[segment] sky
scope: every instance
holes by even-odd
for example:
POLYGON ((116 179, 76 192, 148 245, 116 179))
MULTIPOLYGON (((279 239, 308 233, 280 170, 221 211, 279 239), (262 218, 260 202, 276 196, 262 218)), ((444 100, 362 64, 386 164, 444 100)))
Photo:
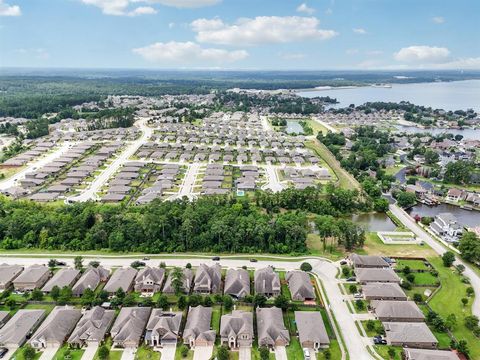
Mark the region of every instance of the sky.
POLYGON ((480 69, 480 28, 478 24, 480 0, 208 0, 0 0, 0 67, 105 68, 202 69, 301 70, 319 70, 352 69, 356 70, 423 69, 480 69))

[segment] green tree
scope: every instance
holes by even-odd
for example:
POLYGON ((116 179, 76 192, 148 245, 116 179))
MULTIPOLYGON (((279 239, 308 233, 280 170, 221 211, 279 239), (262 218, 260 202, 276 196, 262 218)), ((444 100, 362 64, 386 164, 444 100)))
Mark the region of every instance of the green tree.
POLYGON ((464 318, 464 324, 467 329, 472 330, 477 327, 478 327, 479 322, 479 318, 477 316, 473 315, 469 315, 464 318))
POLYGON ((390 359, 394 359, 396 354, 396 352, 394 348, 390 347, 388 350, 388 354, 390 358, 390 359))
POLYGON ((5 306, 10 310, 14 310, 16 306, 16 302, 15 299, 11 298, 8 298, 5 302, 5 306))
POLYGON ((443 265, 446 267, 451 267, 453 264, 455 260, 455 256, 453 252, 449 251, 446 251, 442 256, 443 265))
POLYGON ((461 185, 469 183, 474 166, 473 163, 466 161, 453 161, 455 162, 450 162, 445 166, 444 181, 447 183, 461 184, 461 185))
POLYGON ((53 269, 54 268, 55 268, 57 264, 57 261, 54 259, 50 259, 48 262, 48 266, 52 271, 53 269))
POLYGON ((355 301, 355 306, 358 311, 361 311, 365 309, 365 303, 361 300, 359 299, 355 301))
POLYGON ((465 232, 460 239, 459 244, 459 249, 463 258, 470 262, 474 263, 480 261, 480 243, 479 239, 475 233, 471 232, 465 232))
POLYGON ((181 295, 178 299, 178 304, 177 304, 180 310, 184 310, 186 308, 187 304, 187 300, 185 296, 183 295, 181 295))
POLYGON ((312 271, 312 267, 311 264, 307 262, 303 262, 300 267, 301 270, 305 272, 309 272, 312 271))
POLYGON ((350 293, 354 294, 357 293, 358 289, 356 285, 355 284, 351 284, 350 283, 349 288, 350 293))
POLYGON ((425 152, 424 156, 425 158, 425 163, 428 165, 432 165, 436 164, 439 160, 439 154, 433 150, 429 149, 428 148, 425 152))
POLYGON ((455 314, 452 313, 448 315, 445 322, 445 326, 450 330, 451 330, 455 327, 457 323, 457 319, 455 314))
POLYGON ((184 284, 184 276, 183 271, 180 267, 175 267, 172 271, 172 281, 171 283, 174 290, 174 293, 178 296, 184 291, 183 286, 184 288, 183 282, 184 284))
POLYGON ((83 268, 83 257, 81 256, 76 256, 74 259, 74 263, 75 269, 80 270, 84 269, 83 268))
POLYGON ((156 303, 156 307, 159 308, 166 310, 168 308, 169 302, 168 304, 168 299, 166 295, 163 294, 159 296, 156 303))
POLYGON ((253 298, 253 303, 254 307, 260 307, 264 306, 267 301, 267 298, 262 294, 255 294, 253 298))
POLYGON ((38 289, 34 289, 31 293, 30 295, 30 299, 33 301, 39 301, 43 300, 43 295, 42 291, 38 289))
POLYGON ((55 286, 51 289, 50 294, 51 298, 56 302, 59 299, 60 295, 60 288, 57 286, 55 286))
POLYGON ((375 328, 375 322, 372 320, 367 320, 366 325, 367 330, 369 331, 373 331, 375 328))
POLYGON ((471 287, 467 287, 466 291, 466 295, 469 297, 473 296, 474 295, 474 291, 473 287, 469 286, 471 287))
POLYGON ((89 288, 85 288, 84 292, 81 297, 81 304, 84 306, 91 306, 93 303, 95 299, 95 294, 93 290, 89 288))
POLYGON ((470 352, 467 341, 465 340, 460 340, 456 346, 457 351, 466 356, 468 360, 470 357, 470 352))
POLYGON ((228 295, 226 295, 224 296, 223 305, 226 311, 230 311, 231 310, 233 306, 233 302, 232 298, 228 295))
POLYGON ((461 301, 464 307, 468 304, 468 298, 462 298, 461 301))
POLYGON ((186 358, 188 355, 189 350, 187 346, 186 345, 182 345, 180 349, 181 356, 184 358, 186 358))
POLYGON ((265 346, 262 346, 260 347, 259 348, 260 359, 262 360, 269 360, 270 354, 270 353, 269 349, 265 346))
POLYGON ((220 360, 228 360, 229 358, 229 353, 228 348, 224 345, 223 345, 219 347, 217 351, 217 359, 220 360))
POLYGON ((110 352, 110 351, 107 346, 103 345, 99 347, 98 352, 98 358, 101 360, 106 360, 109 358, 110 352))
POLYGON ((418 303, 424 302, 423 301, 423 295, 419 293, 414 293, 413 296, 413 300, 418 303))
POLYGON ((23 348, 22 353, 24 360, 34 360, 36 353, 35 349, 32 346, 28 344, 25 344, 23 348))
POLYGON ((282 309, 282 310, 286 310, 288 308, 289 302, 287 298, 283 295, 281 294, 275 298, 274 303, 275 306, 282 309))
POLYGON ((64 305, 68 303, 71 299, 73 294, 72 293, 72 289, 69 287, 68 286, 64 286, 60 291, 58 301, 60 305, 64 305))
POLYGON ((127 294, 124 298, 122 302, 122 305, 125 307, 130 307, 136 305, 136 301, 134 295, 132 294, 127 294))
POLYGON ((416 197, 414 193, 407 192, 403 191, 400 191, 397 195, 396 201, 397 200, 398 205, 403 208, 407 208, 412 206, 416 204, 416 197))

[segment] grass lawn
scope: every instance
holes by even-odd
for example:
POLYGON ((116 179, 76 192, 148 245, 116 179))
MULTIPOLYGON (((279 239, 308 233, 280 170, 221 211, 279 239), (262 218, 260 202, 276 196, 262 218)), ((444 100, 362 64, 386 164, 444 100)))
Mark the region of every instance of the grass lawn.
POLYGON ((220 321, 222 313, 222 307, 219 305, 214 305, 212 308, 212 328, 217 332, 215 333, 219 334, 220 326, 220 321))
POLYGON ((160 353, 152 350, 152 348, 144 344, 138 348, 136 353, 135 356, 135 360, 159 360, 160 358, 160 353))
POLYGON ((383 328, 381 321, 377 320, 372 320, 374 324, 374 329, 370 331, 368 330, 366 325, 368 321, 369 320, 362 320, 361 323, 368 337, 372 337, 378 335, 382 332, 380 331, 376 331, 383 328))
POLYGON ((286 282, 285 277, 286 273, 283 271, 279 271, 281 272, 278 272, 281 283, 281 293, 289 300, 291 300, 291 294, 288 285, 287 280, 286 282))
POLYGON ((400 270, 407 266, 413 271, 418 270, 427 270, 430 268, 425 265, 424 261, 415 259, 398 259, 396 262, 396 268, 400 270))
POLYGON ((442 286, 436 294, 431 299, 428 303, 432 309, 438 313, 444 318, 453 313, 457 318, 457 325, 452 329, 453 334, 457 340, 466 340, 470 351, 470 357, 473 359, 480 359, 480 343, 473 333, 464 326, 464 317, 471 315, 471 306, 473 299, 469 298, 469 303, 464 307, 460 300, 465 295, 468 285, 461 282, 461 278, 456 271, 450 268, 445 268, 440 257, 427 258, 439 273, 439 278, 441 282, 442 286))
MULTIPOLYGON (((18 348, 11 357, 12 359, 19 360, 25 360, 23 353, 24 346, 18 348)), ((42 353, 38 351, 37 351, 33 360, 38 360, 40 357, 42 353)))
POLYGON ((312 255, 324 257, 335 261, 345 257, 345 254, 339 249, 335 248, 331 249, 331 248, 327 246, 327 249, 324 250, 324 246, 319 234, 309 233, 307 236, 306 245, 312 255))
POLYGON ((48 314, 52 311, 55 306, 54 304, 28 304, 23 308, 26 309, 41 309, 46 311, 46 314, 48 314))
POLYGON ((193 350, 189 350, 187 355, 186 357, 182 357, 181 352, 182 345, 178 344, 176 349, 175 356, 175 360, 193 360, 193 356, 194 352, 193 350))
POLYGON ((343 169, 338 161, 325 145, 316 140, 305 142, 305 146, 313 150, 319 157, 323 159, 334 173, 338 179, 339 185, 343 188, 354 189, 361 190, 360 184, 355 180, 353 176, 348 173, 345 169, 343 169))
POLYGON ((427 289, 431 291, 432 293, 438 288, 436 287, 412 287, 412 289, 411 290, 407 290, 403 289, 408 297, 411 299, 413 299, 413 295, 416 293, 422 294, 424 297, 424 301, 426 298, 426 297, 424 293, 427 289))
MULTIPOLYGON (((255 341, 252 348, 252 360, 261 360, 260 357, 259 351, 258 349, 258 345, 256 341, 255 341)), ((275 354, 272 352, 270 352, 269 356, 269 360, 275 360, 275 354)), ((175 360, 177 360, 176 358, 175 360)))
POLYGON ((366 313, 369 311, 367 310, 368 302, 365 300, 357 299, 352 301, 352 307, 355 309, 356 313, 366 313), (363 303, 363 307, 364 308, 360 309, 357 307, 357 303, 361 303, 359 302, 363 303))
POLYGON ((69 355, 71 357, 66 359, 75 360, 80 360, 82 357, 85 350, 83 349, 69 349, 68 345, 64 344, 57 352, 54 357, 55 360, 64 360, 65 358, 65 353, 68 349, 70 353, 69 355))
POLYGON ((389 360, 393 359, 394 360, 402 360, 402 349, 401 347, 393 346, 381 345, 377 345, 373 347, 379 355, 383 358, 389 360), (392 359, 388 353, 389 348, 394 349, 395 353, 395 355, 392 359))
MULTIPOLYGON (((421 273, 413 273, 415 277, 413 284, 416 285, 432 285, 434 286, 438 284, 439 280, 438 278, 434 276, 429 272, 425 272, 421 273)), ((400 274, 399 274, 401 278, 406 279, 406 276, 402 273, 400 274)))
POLYGON ((401 244, 396 245, 384 244, 380 239, 376 233, 366 233, 366 239, 365 244, 363 250, 366 254, 373 255, 382 255, 396 257, 432 257, 437 255, 428 245, 419 245, 415 244, 409 245, 399 245, 401 244))
POLYGON ((303 357, 303 351, 297 336, 291 336, 290 340, 290 344, 286 347, 287 357, 289 359, 302 359, 303 357))

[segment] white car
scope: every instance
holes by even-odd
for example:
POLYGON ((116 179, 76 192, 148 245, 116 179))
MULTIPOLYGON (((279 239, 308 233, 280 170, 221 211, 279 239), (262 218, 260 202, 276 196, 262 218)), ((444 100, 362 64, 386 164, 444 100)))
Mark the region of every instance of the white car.
POLYGON ((363 295, 360 293, 356 293, 353 295, 355 299, 359 299, 363 298, 363 295))
POLYGON ((308 348, 304 348, 303 351, 304 356, 304 360, 311 360, 310 351, 308 348))

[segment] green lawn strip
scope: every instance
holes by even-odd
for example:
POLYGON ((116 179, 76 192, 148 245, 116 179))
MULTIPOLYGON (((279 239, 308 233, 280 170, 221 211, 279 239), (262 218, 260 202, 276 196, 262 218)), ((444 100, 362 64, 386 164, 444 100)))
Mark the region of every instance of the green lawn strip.
MULTIPOLYGON (((434 286, 439 285, 439 279, 431 274, 430 272, 424 272, 420 273, 411 273, 413 274, 415 278, 413 284, 416 285, 430 285, 434 286)), ((406 275, 402 274, 404 273, 399 273, 400 277, 405 280, 406 280, 406 275)))
MULTIPOLYGON (((330 342, 330 348, 329 346, 330 354, 330 359, 333 360, 341 360, 342 357, 340 347, 337 339, 331 339, 330 342)), ((322 350, 317 353, 317 360, 326 360, 324 353, 324 350, 322 350)))
POLYGON ((177 344, 175 355, 175 360, 193 360, 194 351, 193 350, 189 350, 187 355, 186 357, 182 357, 181 352, 182 345, 181 344, 177 344))
POLYGON ((216 334, 219 334, 220 332, 220 321, 222 313, 222 307, 219 305, 214 305, 212 308, 212 324, 211 322, 212 330, 213 328, 216 332, 216 334))
POLYGON ((368 313, 367 306, 368 306, 368 302, 365 300, 357 299, 359 300, 353 300, 352 303, 352 308, 354 308, 355 312, 360 314, 364 313, 368 313), (360 310, 357 306, 357 302, 360 303, 360 302, 363 303, 363 308, 361 309, 360 310))
MULTIPOLYGON (((255 340, 252 347, 252 360, 261 360, 260 357, 257 341, 255 340)), ((272 352, 270 352, 269 356, 269 360, 275 360, 275 354, 272 352)), ((176 358, 175 360, 177 360, 176 358)))
MULTIPOLYGON (((12 359, 19 360, 25 360, 24 356, 23 355, 23 350, 25 346, 25 345, 16 350, 11 357, 12 359)), ((42 353, 38 351, 37 351, 33 360, 38 360, 40 357, 42 353)))
POLYGON ((28 304, 23 308, 26 309, 38 309, 45 310, 46 312, 46 314, 48 314, 52 311, 55 306, 54 304, 28 304))
POLYGON ((429 267, 423 262, 425 261, 414 259, 398 259, 396 262, 396 268, 400 270, 401 270, 406 266, 408 266, 411 270, 415 271, 416 270, 429 270, 429 267))
POLYGON ((57 352, 54 357, 55 360, 80 360, 82 357, 85 350, 83 349, 70 349, 68 345, 69 344, 64 344, 57 352), (69 351, 70 355, 69 353, 70 358, 66 358, 65 356, 65 352, 66 352, 69 351))
POLYGON ((377 320, 371 320, 374 324, 374 329, 372 330, 368 330, 367 327, 367 322, 370 320, 362 320, 361 323, 368 337, 373 337, 380 334, 382 332, 377 330, 379 330, 383 329, 383 327, 381 321, 377 320))
POLYGON ((383 359, 390 360, 402 360, 402 353, 403 351, 401 347, 395 346, 380 345, 377 345, 373 346, 378 355, 380 355, 383 359), (392 359, 388 353, 389 348, 394 349, 395 353, 395 355, 392 359))
POLYGON ((471 315, 471 305, 474 299, 469 297, 469 303, 464 307, 460 300, 462 297, 466 297, 466 289, 469 285, 462 283, 461 278, 456 271, 451 268, 445 268, 440 257, 427 258, 439 273, 439 278, 442 285, 440 289, 432 297, 428 303, 431 308, 445 319, 450 314, 455 314, 457 319, 457 325, 451 330, 457 340, 466 340, 470 351, 470 355, 472 359, 480 359, 480 343, 473 333, 463 325, 465 317, 471 315))
POLYGON ((285 279, 286 272, 282 271, 280 271, 278 272, 281 283, 281 293, 289 300, 291 300, 291 295, 290 290, 289 290, 287 281, 285 279))
POLYGON ((426 290, 430 290, 432 293, 438 288, 436 287, 415 287, 415 286, 411 288, 413 289, 407 290, 404 289, 404 290, 407 296, 411 299, 413 299, 413 295, 416 293, 418 293, 424 296, 424 299, 426 299, 426 295, 424 294, 426 290))
POLYGON ((159 360, 160 358, 160 353, 155 351, 150 347, 144 344, 142 344, 137 350, 136 354, 135 355, 135 360, 159 360))
POLYGON ((300 343, 297 337, 298 336, 291 336, 290 339, 290 344, 286 347, 287 357, 289 359, 302 359, 303 357, 303 351, 300 343))

